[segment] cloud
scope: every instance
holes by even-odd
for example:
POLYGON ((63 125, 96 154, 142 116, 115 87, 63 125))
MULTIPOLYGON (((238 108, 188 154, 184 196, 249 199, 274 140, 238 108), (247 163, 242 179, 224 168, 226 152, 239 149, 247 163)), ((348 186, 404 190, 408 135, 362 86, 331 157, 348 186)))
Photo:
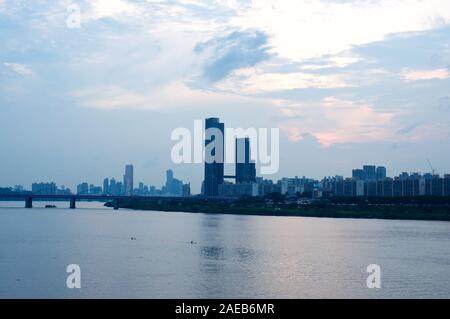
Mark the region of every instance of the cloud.
POLYGON ((445 79, 450 78, 450 71, 447 69, 437 69, 433 70, 423 70, 405 71, 403 72, 402 77, 405 81, 417 81, 432 80, 436 79, 441 80, 445 79))
POLYGON ((402 135, 406 135, 413 132, 415 130, 423 124, 422 122, 418 122, 400 129, 395 133, 402 135))
POLYGON ((335 1, 311 0, 309 1, 254 1, 251 9, 241 12, 232 22, 240 27, 255 28, 262 30, 271 35, 270 43, 274 48, 278 56, 298 61, 310 58, 318 57, 328 54, 334 55, 356 46, 382 40, 392 33, 414 32, 428 30, 439 27, 450 22, 450 2, 439 0, 390 0, 368 1, 335 1))
POLYGON ((298 89, 319 89, 342 88, 350 87, 354 85, 348 82, 345 75, 326 75, 314 74, 303 72, 279 73, 274 73, 264 72, 263 70, 243 69, 235 72, 229 77, 215 86, 221 90, 244 94, 253 94, 298 89))
POLYGON ((80 106, 88 108, 94 108, 106 110, 117 109, 138 109, 163 111, 173 109, 179 109, 185 107, 203 107, 207 106, 212 107, 216 105, 247 103, 256 101, 245 97, 223 93, 191 88, 182 82, 176 81, 151 90, 148 92, 143 92, 114 85, 91 88, 74 92, 73 95, 80 106))
POLYGON ((91 2, 92 18, 97 19, 108 17, 113 17, 111 18, 118 17, 124 15, 138 15, 140 12, 139 7, 127 1, 121 0, 95 0, 91 2))
POLYGON ((280 112, 286 117, 286 123, 282 125, 282 129, 287 133, 290 141, 297 142, 303 139, 304 134, 310 134, 316 138, 322 146, 328 146, 345 143, 361 143, 381 141, 385 140, 393 136, 394 132, 392 127, 393 113, 383 112, 377 112, 372 105, 362 102, 356 102, 335 97, 326 97, 320 103, 297 104, 286 104, 286 101, 279 101, 280 112), (298 119, 299 114, 302 118, 298 119))
POLYGON ((4 65, 5 66, 9 68, 16 73, 20 75, 26 76, 30 76, 34 74, 33 73, 32 69, 28 66, 24 64, 16 63, 9 63, 5 62, 4 65))
POLYGON ((79 104, 84 107, 103 109, 109 110, 111 109, 140 107, 147 102, 147 99, 142 95, 127 89, 110 85, 112 86, 102 86, 100 87, 77 91, 73 95, 80 100, 79 104))
POLYGON ((327 56, 321 56, 320 58, 310 59, 302 61, 302 70, 319 70, 333 68, 344 68, 361 61, 361 57, 358 56, 350 51, 348 52, 343 52, 335 55, 327 56))
POLYGON ((197 43, 194 49, 195 53, 204 56, 205 60, 203 67, 202 77, 212 82, 218 81, 229 75, 232 71, 248 67, 252 67, 261 62, 270 58, 268 42, 268 37, 264 32, 253 30, 247 30, 245 31, 235 31, 225 36, 216 37, 205 42, 197 43))
POLYGON ((419 70, 425 70, 444 69, 450 62, 450 48, 448 45, 448 38, 450 31, 450 26, 447 25, 436 29, 417 32, 411 32, 392 34, 386 37, 383 41, 379 41, 359 46, 354 47, 352 51, 366 61, 370 61, 375 64, 381 64, 386 68, 399 72, 419 70))

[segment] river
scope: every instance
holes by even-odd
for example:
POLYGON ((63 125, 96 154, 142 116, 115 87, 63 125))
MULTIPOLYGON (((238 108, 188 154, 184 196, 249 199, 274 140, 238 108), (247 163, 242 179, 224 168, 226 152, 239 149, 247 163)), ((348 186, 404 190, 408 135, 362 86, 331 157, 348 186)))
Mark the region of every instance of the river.
POLYGON ((25 209, 22 202, 0 202, 0 298, 289 298, 450 298, 450 222, 278 217, 180 213, 121 210, 116 211, 103 207, 101 203, 77 202, 77 209, 70 210, 65 202, 54 203, 58 208, 44 208, 45 202, 34 202, 34 209, 25 209), (66 284, 67 274, 66 269, 69 264, 78 264, 81 270, 81 289, 69 289, 66 284), (380 265, 381 289, 369 289, 366 284, 367 266, 372 264, 380 265))

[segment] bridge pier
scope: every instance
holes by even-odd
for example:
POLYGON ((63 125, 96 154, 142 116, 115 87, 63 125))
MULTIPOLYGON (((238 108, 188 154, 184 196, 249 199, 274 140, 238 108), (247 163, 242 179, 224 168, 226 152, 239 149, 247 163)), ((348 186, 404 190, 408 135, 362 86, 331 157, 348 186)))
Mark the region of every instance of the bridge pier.
POLYGON ((26 197, 25 200, 25 208, 31 208, 33 207, 32 202, 32 197, 26 197))
POLYGON ((75 209, 76 207, 76 200, 75 198, 71 198, 70 201, 70 209, 75 209))
POLYGON ((118 210, 119 208, 119 200, 117 199, 113 201, 114 205, 114 210, 118 210))

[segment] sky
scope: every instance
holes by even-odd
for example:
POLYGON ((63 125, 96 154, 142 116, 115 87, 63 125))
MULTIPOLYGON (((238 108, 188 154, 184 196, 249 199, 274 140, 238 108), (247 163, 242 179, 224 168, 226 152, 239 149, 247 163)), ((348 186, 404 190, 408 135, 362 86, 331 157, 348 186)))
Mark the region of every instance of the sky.
POLYGON ((305 176, 317 178, 333 175, 349 176, 352 169, 366 164, 385 165, 390 176, 404 172, 429 172, 428 158, 438 173, 450 173, 450 0, 391 0, 205 1, 103 0, 81 1, 44 1, 0 0, 0 186, 23 185, 28 188, 34 181, 51 181, 75 189, 77 184, 84 181, 100 185, 104 177, 122 178, 125 164, 132 163, 135 168, 135 181, 158 186, 164 184, 165 169, 172 168, 176 177, 192 183, 193 192, 199 192, 204 168, 199 164, 174 164, 171 160, 171 132, 178 127, 193 129, 194 120, 218 116, 228 127, 280 128, 280 172, 265 178, 277 179, 286 176, 305 176), (80 9, 80 27, 73 27, 74 5, 80 9))

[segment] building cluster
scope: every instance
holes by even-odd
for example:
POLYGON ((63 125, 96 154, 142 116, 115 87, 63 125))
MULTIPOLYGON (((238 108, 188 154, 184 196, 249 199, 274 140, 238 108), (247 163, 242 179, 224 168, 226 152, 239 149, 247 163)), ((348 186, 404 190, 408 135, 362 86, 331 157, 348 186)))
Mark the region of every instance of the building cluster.
MULTIPOLYGON (((33 182, 31 191, 33 194, 42 195, 67 195, 72 193, 70 189, 63 186, 62 185, 59 189, 57 186, 54 182, 50 182, 46 183, 43 182, 39 183, 34 183, 33 182)), ((16 192, 23 192, 24 188, 21 186, 15 186, 16 192)))
MULTIPOLYGON (((77 185, 76 194, 81 195, 99 195, 122 196, 159 196, 186 197, 191 195, 191 190, 190 183, 185 184, 180 180, 175 178, 172 170, 166 170, 166 183, 159 189, 154 186, 145 185, 142 181, 138 185, 138 187, 134 187, 133 181, 134 177, 134 170, 133 165, 125 165, 125 173, 121 181, 111 178, 104 178, 102 187, 87 182, 83 182, 77 185)), ((31 193, 39 195, 70 195, 74 193, 64 186, 59 187, 53 182, 32 183, 31 193)), ((2 188, 0 194, 19 193, 27 193, 23 186, 18 185, 13 188, 2 188)))
MULTIPOLYGON (((256 163, 251 159, 250 146, 250 138, 237 138, 235 141, 235 175, 224 175, 224 143, 218 143, 215 147, 214 151, 216 155, 215 160, 211 162, 205 161, 204 172, 204 180, 202 184, 202 194, 207 197, 229 197, 256 196, 260 195, 256 181, 256 163), (227 179, 234 179, 235 183, 225 180, 227 179), (222 149, 217 149, 219 147, 222 149)), ((205 130, 212 129, 216 129, 221 132, 222 136, 225 136, 225 125, 217 118, 209 118, 205 120, 205 130)), ((205 139, 205 149, 209 144, 214 142, 215 136, 205 139)))
MULTIPOLYGON (((265 196, 272 193, 276 193, 292 195, 304 195, 312 197, 322 197, 322 189, 318 181, 304 177, 284 178, 276 182, 258 177, 256 177, 256 167, 255 163, 251 158, 251 140, 247 137, 235 139, 235 175, 225 175, 223 162, 225 149, 223 144, 217 143, 214 147, 223 147, 219 150, 214 150, 216 154, 220 154, 220 158, 211 163, 205 162, 204 173, 204 180, 202 186, 202 195, 209 197, 233 197, 235 198, 245 196, 265 196), (234 182, 229 181, 229 179, 234 180, 234 182)), ((205 120, 205 130, 213 128, 219 131, 225 136, 225 125, 217 118, 209 118, 205 120)), ((214 141, 214 137, 205 139, 205 148, 214 141)))
POLYGON ((219 185, 219 196, 228 197, 255 196, 265 196, 272 193, 278 193, 284 195, 293 195, 313 198, 332 197, 404 197, 427 196, 450 196, 450 173, 443 176, 430 174, 410 173, 403 173, 393 178, 384 176, 382 174, 375 178, 360 177, 358 172, 356 176, 349 178, 345 178, 341 176, 330 177, 326 177, 321 180, 310 179, 305 177, 283 178, 276 182, 258 177, 253 183, 238 183, 234 184, 226 182, 219 185))
MULTIPOLYGON (((326 177, 321 180, 312 179, 304 177, 282 178, 276 182, 256 176, 256 164, 251 158, 251 140, 247 137, 235 139, 235 168, 234 175, 225 175, 224 168, 225 148, 223 143, 215 143, 215 135, 210 136, 205 132, 205 150, 210 146, 214 151, 214 161, 205 160, 204 167, 204 178, 201 190, 201 195, 210 198, 236 198, 244 196, 264 196, 275 193, 285 195, 315 198, 328 197, 403 197, 426 196, 450 196, 450 173, 442 176, 432 173, 423 174, 417 173, 404 173, 392 178, 387 176, 387 168, 382 166, 366 165, 361 168, 353 169, 351 177, 346 178, 342 176, 326 177)), ((76 193, 82 195, 141 196, 160 196, 183 197, 191 196, 191 190, 190 183, 185 184, 180 180, 175 178, 172 170, 166 170, 166 182, 160 189, 140 183, 134 188, 134 166, 130 164, 125 166, 125 171, 122 179, 105 178, 102 186, 98 186, 84 182, 78 185, 76 193)), ((61 195, 72 194, 71 190, 63 186, 59 189, 55 183, 33 183, 31 192, 35 194, 54 195, 61 195)), ((222 134, 222 139, 225 135, 225 125, 217 118, 206 118, 205 123, 205 130, 211 129, 222 134)), ((1 188, 0 193, 21 192, 29 192, 19 185, 14 188, 1 188)))
MULTIPOLYGON (((400 197, 423 196, 450 196, 450 175, 439 176, 435 174, 403 173, 393 178, 387 177, 387 168, 382 166, 365 165, 362 169, 353 169, 351 178, 345 178, 341 176, 327 177, 321 180, 310 179, 305 177, 283 178, 275 182, 265 179, 256 177, 255 163, 250 159, 250 138, 236 139, 236 148, 235 175, 231 176, 225 175, 223 162, 224 156, 224 146, 219 144, 214 146, 223 148, 214 151, 221 156, 217 161, 210 163, 205 162, 204 173, 204 180, 202 186, 202 194, 207 197, 225 197, 264 196, 274 192, 285 195, 297 195, 316 198, 325 197, 354 197, 358 196, 375 197, 400 197), (234 183, 225 179, 234 179, 234 183)), ((224 137, 225 125, 217 118, 207 118, 205 122, 205 130, 212 128, 220 131, 224 137)), ((214 141, 214 137, 205 139, 205 147, 214 141)))
MULTIPOLYGON (((324 179, 322 183, 323 191, 333 196, 342 197, 353 197, 357 196, 374 197, 403 197, 426 196, 450 196, 450 173, 443 176, 427 173, 426 174, 414 173, 409 174, 405 172, 393 178, 386 176, 386 169, 383 167, 380 174, 373 174, 374 166, 364 166, 363 170, 353 170, 352 178, 337 177, 324 179)), ((376 173, 379 173, 377 167, 376 173)))
POLYGON ((161 188, 161 192, 160 190, 162 196, 173 196, 178 197, 182 196, 185 197, 190 196, 191 192, 190 187, 190 183, 186 184, 184 184, 181 180, 174 178, 173 171, 171 170, 167 170, 166 173, 166 181, 165 185, 161 188))
MULTIPOLYGON (((202 195, 209 197, 231 197, 254 196, 265 196, 272 193, 276 193, 294 195, 306 195, 318 197, 322 197, 322 190, 318 181, 304 177, 284 178, 276 182, 266 179, 256 177, 256 167, 255 163, 251 158, 250 146, 251 140, 247 137, 243 138, 237 138, 235 141, 235 175, 225 175, 223 162, 224 158, 224 145, 215 145, 215 147, 223 147, 219 150, 215 150, 216 154, 221 154, 219 159, 211 163, 205 162, 204 173, 204 180, 202 186, 202 195), (230 181, 226 179, 233 179, 234 183, 230 181)), ((205 120, 205 130, 212 128, 219 130, 225 137, 225 125, 217 118, 209 118, 205 120)), ((205 147, 214 141, 214 137, 205 139, 205 147)))
POLYGON ((190 184, 184 184, 181 180, 174 178, 173 170, 166 170, 166 183, 159 189, 154 186, 146 185, 142 182, 138 183, 138 187, 134 187, 134 170, 133 165, 130 164, 125 166, 125 173, 121 182, 113 178, 105 178, 103 181, 103 187, 85 183, 79 184, 77 188, 77 194, 103 195, 120 196, 173 196, 177 197, 186 196, 190 196, 190 184))

